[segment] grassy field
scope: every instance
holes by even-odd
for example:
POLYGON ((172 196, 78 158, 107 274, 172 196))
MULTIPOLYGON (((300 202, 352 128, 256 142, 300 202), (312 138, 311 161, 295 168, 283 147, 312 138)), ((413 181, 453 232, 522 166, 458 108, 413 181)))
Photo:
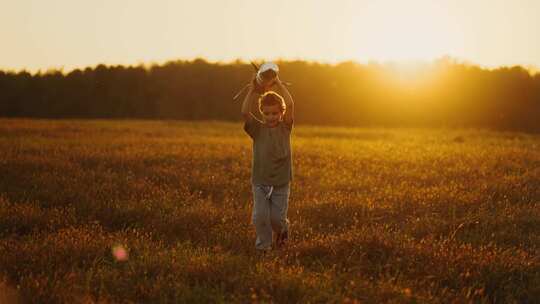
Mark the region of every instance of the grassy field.
POLYGON ((255 231, 251 223, 251 203, 250 181, 251 143, 239 123, 156 121, 54 120, 0 119, 0 302, 137 303, 217 302, 334 303, 438 303, 461 302, 531 303, 540 301, 540 136, 482 130, 356 129, 297 126, 293 135, 294 180, 290 199, 291 241, 288 247, 260 257, 254 250, 255 231))

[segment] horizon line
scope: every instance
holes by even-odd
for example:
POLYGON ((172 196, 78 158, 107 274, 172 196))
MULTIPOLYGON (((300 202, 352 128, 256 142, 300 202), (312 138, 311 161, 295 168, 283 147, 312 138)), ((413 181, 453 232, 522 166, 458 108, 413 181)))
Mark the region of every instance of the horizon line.
POLYGON ((431 59, 413 59, 391 60, 378 60, 372 59, 364 61, 353 59, 346 59, 333 61, 329 60, 290 58, 276 58, 270 59, 256 58, 250 59, 242 58, 214 60, 203 56, 196 56, 189 58, 180 58, 163 60, 147 61, 140 61, 136 63, 115 63, 103 62, 81 66, 77 66, 71 67, 66 70, 64 66, 58 67, 38 68, 34 69, 24 68, 17 69, 0 67, 0 72, 17 74, 26 72, 33 76, 60 73, 65 75, 77 70, 83 71, 87 69, 95 69, 99 66, 112 67, 137 68, 140 67, 147 69, 156 66, 164 66, 171 63, 180 62, 194 62, 198 60, 204 61, 210 64, 223 65, 228 65, 240 63, 245 64, 252 62, 304 62, 310 64, 318 64, 336 66, 346 63, 352 63, 365 66, 372 65, 381 65, 385 66, 394 65, 431 65, 441 61, 447 61, 453 64, 474 67, 490 71, 507 68, 513 68, 518 67, 524 69, 532 76, 540 74, 540 68, 533 64, 505 64, 494 66, 484 65, 460 58, 447 55, 444 55, 439 57, 431 59))

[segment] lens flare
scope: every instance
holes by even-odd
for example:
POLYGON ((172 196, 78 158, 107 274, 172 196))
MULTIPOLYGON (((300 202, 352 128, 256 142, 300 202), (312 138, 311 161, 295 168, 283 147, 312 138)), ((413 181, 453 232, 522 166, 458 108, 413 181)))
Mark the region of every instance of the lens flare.
POLYGON ((112 248, 112 254, 114 258, 118 261, 122 262, 123 261, 127 261, 128 257, 128 253, 126 249, 121 245, 117 245, 112 248))

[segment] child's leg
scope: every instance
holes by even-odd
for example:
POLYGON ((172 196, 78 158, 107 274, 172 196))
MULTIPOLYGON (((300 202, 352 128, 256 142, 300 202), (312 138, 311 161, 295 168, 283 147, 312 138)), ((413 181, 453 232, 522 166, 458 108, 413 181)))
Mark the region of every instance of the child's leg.
POLYGON ((265 187, 266 186, 252 185, 254 203, 252 215, 252 220, 255 226, 256 230, 256 241, 255 245, 257 249, 264 250, 271 249, 272 243, 272 230, 270 222, 270 202, 265 195, 267 195, 265 187))
POLYGON ((272 227, 275 233, 281 234, 281 233, 289 231, 289 220, 287 219, 288 203, 290 191, 289 184, 286 184, 282 186, 275 186, 273 192, 271 196, 270 213, 270 218, 272 227))

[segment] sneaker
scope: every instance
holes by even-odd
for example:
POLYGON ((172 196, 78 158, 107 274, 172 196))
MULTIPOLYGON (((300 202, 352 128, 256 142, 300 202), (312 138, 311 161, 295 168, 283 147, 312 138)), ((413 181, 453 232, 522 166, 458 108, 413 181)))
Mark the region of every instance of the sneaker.
POLYGON ((259 256, 264 256, 268 254, 271 250, 271 246, 270 248, 266 248, 262 249, 256 248, 256 255, 259 256))
POLYGON ((286 245, 288 238, 288 231, 284 231, 278 235, 276 239, 276 245, 278 248, 283 246, 286 245))

